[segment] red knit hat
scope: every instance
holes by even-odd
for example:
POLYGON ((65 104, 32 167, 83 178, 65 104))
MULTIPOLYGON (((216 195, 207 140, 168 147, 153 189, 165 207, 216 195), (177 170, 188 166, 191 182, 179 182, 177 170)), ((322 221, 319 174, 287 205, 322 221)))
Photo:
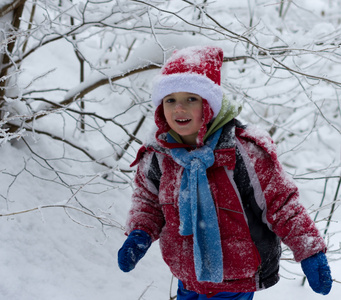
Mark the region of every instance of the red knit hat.
POLYGON ((207 100, 214 113, 215 118, 221 109, 223 94, 220 84, 221 78, 221 68, 223 60, 223 53, 222 48, 210 46, 195 46, 175 51, 167 61, 161 71, 161 75, 157 78, 152 95, 152 101, 157 107, 161 104, 164 97, 170 94, 178 92, 187 92, 196 94, 207 100))

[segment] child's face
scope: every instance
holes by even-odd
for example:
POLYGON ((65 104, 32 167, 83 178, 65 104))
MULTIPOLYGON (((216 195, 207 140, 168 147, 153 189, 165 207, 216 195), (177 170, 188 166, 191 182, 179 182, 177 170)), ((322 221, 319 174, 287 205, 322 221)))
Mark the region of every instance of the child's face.
POLYGON ((185 92, 179 92, 177 93, 173 93, 163 98, 163 105, 164 113, 166 120, 168 124, 174 131, 180 135, 184 143, 192 145, 195 145, 198 132, 201 127, 203 123, 203 104, 202 99, 199 95, 185 92))

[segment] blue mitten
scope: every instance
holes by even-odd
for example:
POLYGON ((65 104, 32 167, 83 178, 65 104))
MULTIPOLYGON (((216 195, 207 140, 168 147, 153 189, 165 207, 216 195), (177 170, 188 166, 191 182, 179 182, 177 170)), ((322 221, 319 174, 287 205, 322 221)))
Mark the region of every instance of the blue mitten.
POLYGON ((321 294, 326 295, 330 292, 332 285, 332 280, 331 273, 326 256, 322 251, 316 254, 301 261, 301 265, 302 269, 308 280, 310 287, 317 293, 321 294))
POLYGON ((131 232, 121 248, 118 253, 118 263, 121 270, 125 272, 128 272, 134 269, 139 260, 143 257, 151 245, 152 241, 151 237, 145 231, 141 230, 135 230, 131 232))

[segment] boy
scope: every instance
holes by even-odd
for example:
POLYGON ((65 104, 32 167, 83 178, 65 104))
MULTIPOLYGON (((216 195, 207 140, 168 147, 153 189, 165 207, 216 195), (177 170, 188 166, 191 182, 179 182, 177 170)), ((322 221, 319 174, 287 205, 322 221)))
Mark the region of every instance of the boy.
POLYGON ((153 91, 152 100, 156 106, 155 121, 158 128, 154 140, 140 149, 136 160, 132 165, 139 163, 135 180, 136 186, 133 196, 133 203, 127 223, 127 239, 118 254, 119 267, 126 272, 131 271, 146 252, 153 241, 159 239, 163 257, 174 276, 179 279, 178 300, 199 299, 252 299, 254 292, 275 285, 279 279, 280 240, 293 250, 296 261, 301 261, 303 270, 313 290, 319 293, 328 294, 332 283, 329 267, 325 254, 326 246, 317 229, 304 208, 298 201, 298 192, 296 187, 286 175, 277 159, 275 147, 270 137, 261 133, 254 128, 241 125, 235 118, 240 111, 224 98, 220 84, 220 72, 223 60, 223 51, 217 47, 191 47, 174 53, 162 69, 153 91))

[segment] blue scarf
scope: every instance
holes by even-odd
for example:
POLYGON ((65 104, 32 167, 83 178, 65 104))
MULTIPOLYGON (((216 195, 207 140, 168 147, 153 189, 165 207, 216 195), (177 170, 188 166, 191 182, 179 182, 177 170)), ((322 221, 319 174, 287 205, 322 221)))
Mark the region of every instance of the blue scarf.
MULTIPOLYGON (((184 236, 193 235, 193 245, 195 270, 198 281, 207 281, 219 283, 223 281, 223 260, 220 234, 217 215, 215 205, 211 193, 206 173, 206 169, 212 166, 215 160, 214 151, 223 128, 221 128, 210 136, 205 145, 190 152, 183 148, 179 148, 171 149, 171 155, 176 162, 185 168, 181 182, 179 198, 180 230, 180 234, 184 236)), ((169 133, 167 137, 169 142, 176 142, 169 133)))

